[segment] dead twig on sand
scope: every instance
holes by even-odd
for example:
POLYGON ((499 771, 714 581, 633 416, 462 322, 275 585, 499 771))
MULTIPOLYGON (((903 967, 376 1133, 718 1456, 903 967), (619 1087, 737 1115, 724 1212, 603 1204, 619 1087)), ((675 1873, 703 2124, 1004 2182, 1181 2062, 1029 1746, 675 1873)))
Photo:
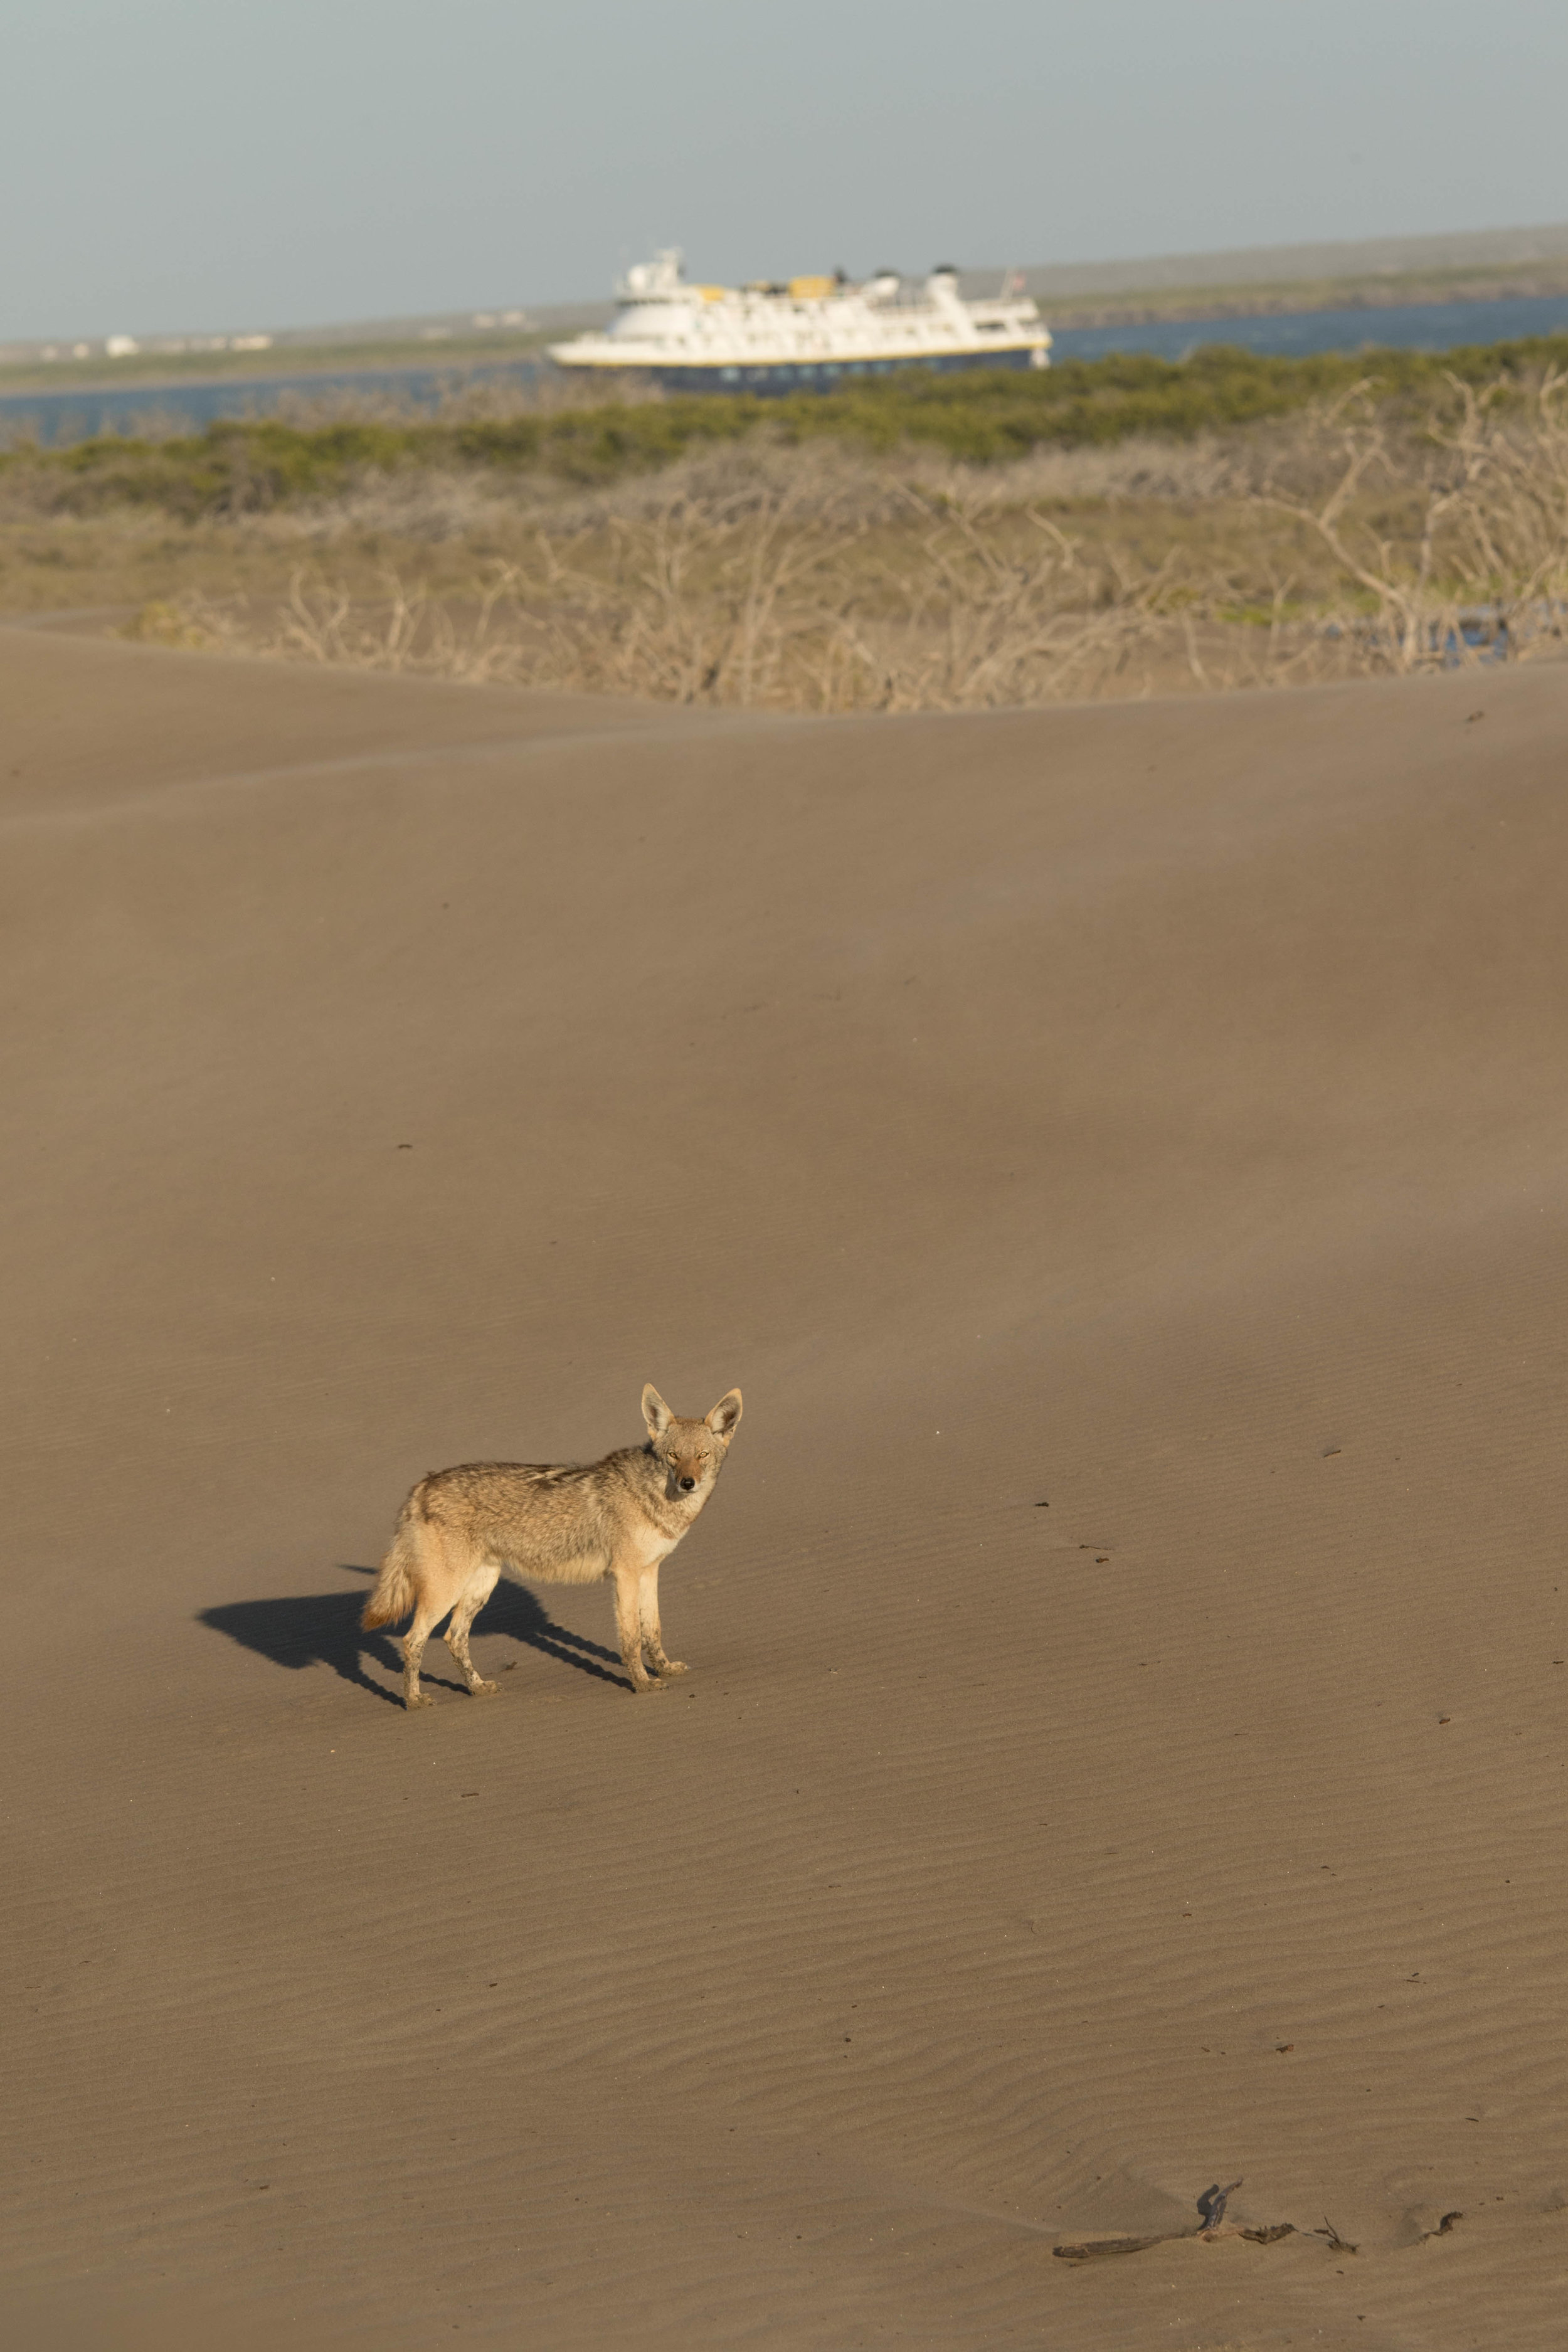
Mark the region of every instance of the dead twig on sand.
MULTIPOLYGON (((1199 2222, 1186 2228, 1145 2235, 1100 2238, 1056 2244, 1052 2254, 1073 2263, 1137 2252, 1161 2244, 1195 2239, 1210 2242, 1220 2237, 1233 2237, 1261 2245, 1275 2244, 1292 2235, 1322 2238, 1332 2252, 1354 2254, 1359 2249, 1342 2238, 1326 2216, 1323 2228, 1304 2232, 1290 2221, 1245 2227, 1224 2221, 1228 2198, 1244 2182, 1239 2179, 1222 2188, 1216 2181, 1196 2200, 1199 2222)), ((1461 2216, 1457 2213, 1444 2218, 1438 2234, 1461 2216)))
POLYGON ((1222 2189, 1216 2182, 1197 2199, 1197 2210, 1203 2221, 1204 2233, 1211 2234, 1222 2225, 1228 2198, 1234 2189, 1243 2185, 1240 2178, 1222 2189))

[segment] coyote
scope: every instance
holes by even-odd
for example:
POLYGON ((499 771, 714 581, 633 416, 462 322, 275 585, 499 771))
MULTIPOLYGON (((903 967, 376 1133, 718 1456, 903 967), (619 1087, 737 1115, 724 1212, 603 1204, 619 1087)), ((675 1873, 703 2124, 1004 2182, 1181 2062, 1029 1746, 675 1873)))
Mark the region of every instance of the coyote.
POLYGON ((702 1420, 678 1419, 650 1383, 642 1393, 647 1444, 614 1452, 594 1465, 555 1466, 489 1463, 467 1465, 427 1475, 410 1493, 361 1621, 365 1630, 397 1622, 413 1611, 413 1623, 402 1641, 405 1706, 411 1709, 434 1703, 420 1692, 421 1657, 432 1629, 450 1612, 445 1642, 473 1696, 495 1695, 498 1685, 480 1678, 468 1655, 469 1627, 503 1570, 549 1582, 587 1584, 613 1576, 621 1660, 637 1693, 653 1690, 688 1669, 663 1651, 658 1600, 658 1567, 693 1524, 713 1488, 742 1413, 742 1392, 731 1389, 702 1420))

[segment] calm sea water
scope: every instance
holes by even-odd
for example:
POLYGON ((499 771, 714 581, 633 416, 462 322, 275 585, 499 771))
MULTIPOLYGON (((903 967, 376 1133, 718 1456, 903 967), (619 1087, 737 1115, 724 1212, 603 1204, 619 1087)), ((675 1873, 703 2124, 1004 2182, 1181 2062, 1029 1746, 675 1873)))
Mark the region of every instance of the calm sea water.
MULTIPOLYGON (((1441 350, 1568 332, 1568 295, 1316 311, 1278 316, 1154 322, 1137 326, 1053 329, 1056 357, 1094 359, 1119 352, 1146 352, 1177 362, 1203 344, 1225 343, 1266 355, 1293 356, 1375 347, 1441 350)), ((152 420, 197 429, 219 419, 267 416, 291 396, 315 402, 346 396, 390 395, 403 407, 434 410, 450 392, 479 383, 526 384, 538 377, 538 362, 516 361, 458 370, 435 367, 279 375, 165 385, 0 394, 0 436, 29 433, 45 444, 66 443, 100 434, 135 434, 152 420)))
POLYGON ((1097 359, 1119 352, 1144 352, 1177 362, 1203 344, 1225 343, 1263 355, 1290 357, 1372 347, 1438 351, 1568 332, 1568 295, 1310 311, 1287 315, 1154 322, 1132 327, 1053 329, 1053 350, 1058 358, 1097 359))
POLYGON ((27 431, 47 446, 113 434, 133 435, 148 426, 200 429, 218 420, 267 417, 292 398, 316 403, 348 397, 390 396, 402 407, 433 410, 451 393, 485 383, 527 384, 541 373, 535 361, 516 361, 462 369, 416 368, 267 375, 164 385, 0 394, 0 436, 27 431))

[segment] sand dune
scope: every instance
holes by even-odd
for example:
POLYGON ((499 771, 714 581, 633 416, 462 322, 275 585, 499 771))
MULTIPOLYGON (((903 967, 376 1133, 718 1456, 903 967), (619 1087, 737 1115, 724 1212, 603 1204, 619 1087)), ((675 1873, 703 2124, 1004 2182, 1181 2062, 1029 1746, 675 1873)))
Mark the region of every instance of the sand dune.
POLYGON ((7 2042, 4 2273, 31 2342, 712 2347, 1531 2347, 1559 2342, 1568 2218, 1563 2066, 1568 1619, 1557 1469, 1568 1360, 1564 673, 941 720, 751 720, 272 668, 13 630, 0 635, 5 925, 7 2042), (500 1590, 473 1643, 502 1697, 471 1703, 435 1650, 425 1716, 398 1708, 395 1650, 355 1616, 403 1492, 426 1469, 469 1457, 579 1458, 635 1439, 644 1380, 690 1412, 741 1383, 747 1412, 718 1496, 665 1577, 665 1628, 693 1675, 655 1701, 620 1684, 605 1592, 500 1590), (1075 2265, 1057 2243, 1194 2228, 1198 2193, 1240 2176, 1229 2219, 1298 2229, 1277 2244, 1190 2239, 1075 2265))

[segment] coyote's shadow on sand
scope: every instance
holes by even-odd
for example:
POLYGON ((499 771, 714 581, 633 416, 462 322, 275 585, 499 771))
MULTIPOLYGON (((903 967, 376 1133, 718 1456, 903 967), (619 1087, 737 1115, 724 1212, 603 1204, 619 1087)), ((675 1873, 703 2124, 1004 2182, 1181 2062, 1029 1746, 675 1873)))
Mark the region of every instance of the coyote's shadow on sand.
MULTIPOLYGON (((295 1670, 322 1662, 346 1681, 401 1707, 402 1650, 385 1631, 363 1632, 359 1622, 364 1594, 352 1591, 225 1603, 197 1612, 198 1621, 280 1666, 295 1670), (366 1671, 370 1663, 394 1676, 393 1688, 366 1671)), ((554 1622, 531 1591, 503 1580, 476 1620, 476 1633, 501 1633, 587 1675, 629 1689, 616 1653, 554 1622)), ((432 1643, 421 1680, 462 1695, 463 1683, 428 1671, 436 1645, 432 1643)), ((353 1565, 347 1572, 372 1578, 376 1571, 353 1565)))

